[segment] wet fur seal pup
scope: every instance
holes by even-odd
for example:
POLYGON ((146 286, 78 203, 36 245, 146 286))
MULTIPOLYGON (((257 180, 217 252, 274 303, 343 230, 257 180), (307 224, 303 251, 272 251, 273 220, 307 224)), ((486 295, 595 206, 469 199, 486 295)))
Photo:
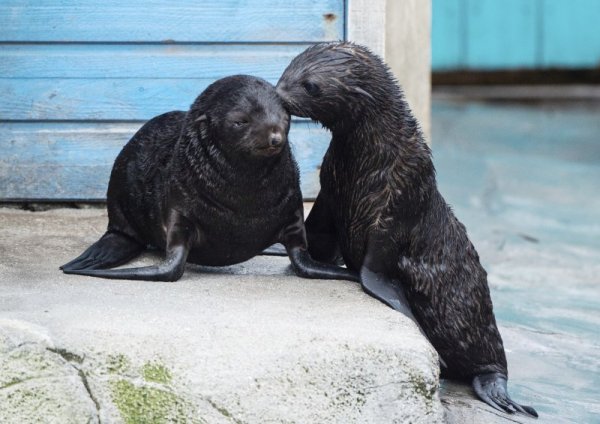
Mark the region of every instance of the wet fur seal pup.
POLYGON ((250 76, 238 75, 221 79, 210 85, 195 101, 188 112, 174 111, 153 118, 142 127, 125 146, 114 162, 107 193, 108 228, 105 234, 79 257, 61 267, 65 273, 119 279, 174 281, 182 276, 186 262, 214 266, 225 266, 248 260, 273 243, 280 242, 285 246, 295 272, 302 277, 333 279, 357 279, 356 273, 336 266, 316 262, 308 255, 298 169, 287 140, 290 123, 290 118, 273 86, 264 80, 250 76), (166 251, 166 259, 160 265, 125 269, 106 269, 124 264, 141 253, 149 245, 166 251))
POLYGON ((458 221, 438 190, 430 151, 394 77, 381 59, 365 48, 350 42, 316 44, 294 58, 279 80, 277 90, 291 113, 318 121, 332 132, 332 139, 323 161, 320 174, 321 190, 306 221, 310 253, 316 260, 333 261, 340 250, 347 267, 359 272, 362 286, 366 292, 416 320, 440 355, 443 376, 469 380, 479 398, 496 409, 510 413, 518 411, 531 416, 537 416, 535 409, 515 403, 507 392, 507 364, 502 340, 496 325, 485 271, 462 223, 458 221))

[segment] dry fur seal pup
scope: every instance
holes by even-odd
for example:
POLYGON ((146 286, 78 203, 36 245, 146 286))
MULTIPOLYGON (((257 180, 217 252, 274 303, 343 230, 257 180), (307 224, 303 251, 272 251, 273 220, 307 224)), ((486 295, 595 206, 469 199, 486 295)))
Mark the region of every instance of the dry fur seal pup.
POLYGON ((442 375, 471 381, 476 394, 491 407, 511 413, 517 411, 537 417, 534 408, 517 404, 509 396, 507 390, 507 365, 502 340, 496 325, 485 271, 462 223, 458 221, 438 190, 430 151, 397 83, 386 65, 366 48, 349 43, 327 43, 312 46, 292 60, 277 84, 277 89, 292 114, 317 120, 332 132, 332 140, 323 161, 320 176, 321 190, 306 223, 310 252, 315 259, 333 261, 339 248, 349 269, 358 271, 364 290, 394 308, 416 319, 439 354, 443 363, 442 375))
POLYGON ((242 262, 256 255, 274 242, 281 242, 286 248, 296 274, 307 278, 357 279, 356 274, 346 269, 313 261, 307 251, 298 169, 287 140, 290 118, 273 86, 264 80, 249 76, 240 75, 224 78, 213 83, 197 98, 188 112, 174 111, 153 118, 136 133, 117 157, 111 175, 107 195, 108 231, 79 257, 61 267, 65 273, 120 279, 175 281, 183 274, 186 261, 201 265, 222 266, 242 262), (148 245, 166 250, 166 259, 157 266, 123 269, 108 269, 125 263, 138 255, 148 245))

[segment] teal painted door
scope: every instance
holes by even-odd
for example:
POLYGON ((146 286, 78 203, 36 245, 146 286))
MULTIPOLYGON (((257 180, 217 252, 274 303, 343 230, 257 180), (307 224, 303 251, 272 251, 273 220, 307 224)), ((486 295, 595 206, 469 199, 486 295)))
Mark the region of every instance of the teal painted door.
MULTIPOLYGON (((3 0, 0 4, 0 200, 104 200, 110 170, 115 157, 134 132, 151 117, 170 110, 186 110, 198 94, 211 82, 226 75, 242 73, 260 76, 274 83, 292 58, 312 43, 345 38, 345 0, 297 0, 293 2, 278 0, 246 1, 242 0, 182 1, 153 0, 144 2, 124 0, 3 0)), ((294 121, 290 137, 301 168, 302 186, 305 197, 314 197, 318 188, 318 167, 329 140, 328 134, 317 126, 303 121, 294 121)))
POLYGON ((432 65, 434 71, 467 69, 482 70, 568 68, 600 68, 600 0, 433 0, 432 45, 432 65))

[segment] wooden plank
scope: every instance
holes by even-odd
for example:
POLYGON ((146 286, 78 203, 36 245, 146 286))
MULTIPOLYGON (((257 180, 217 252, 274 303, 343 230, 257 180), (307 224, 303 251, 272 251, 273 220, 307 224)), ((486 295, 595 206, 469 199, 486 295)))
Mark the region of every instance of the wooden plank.
POLYGON ((207 85, 224 76, 241 73, 259 76, 275 83, 292 58, 306 48, 305 44, 293 45, 266 45, 262 46, 232 45, 223 46, 207 45, 183 46, 137 45, 4 45, 0 47, 0 89, 0 120, 145 120, 164 112, 176 109, 187 109, 194 99, 207 85))
MULTIPOLYGON (((0 86, 0 96, 2 100, 0 107, 0 120, 129 120, 146 120, 159 114, 173 110, 187 110, 194 100, 214 79, 199 78, 195 79, 64 79, 6 79, 0 86)), ((270 83, 277 83, 273 78, 270 83)))
POLYGON ((118 0, 3 0, 0 4, 0 41, 43 42, 161 42, 165 41, 188 42, 279 42, 324 41, 344 38, 344 0, 297 0, 293 2, 282 0, 243 1, 237 0, 204 1, 192 0, 171 1, 167 0, 149 0, 142 2, 118 0))
POLYGON ((577 68, 600 67, 600 0, 553 0, 544 2, 542 64, 546 67, 566 67, 577 68))
MULTIPOLYGON (((0 199, 61 200, 99 200, 104 199, 111 168, 115 158, 122 147, 143 123, 6 123, 0 125, 0 199)), ((293 121, 290 138, 295 156, 300 166, 302 189, 305 197, 314 198, 319 189, 318 178, 318 169, 330 139, 330 134, 316 124, 305 121, 293 121)))
POLYGON ((452 69, 457 69, 465 66, 466 57, 465 44, 465 34, 466 28, 465 13, 466 13, 464 0, 433 0, 432 9, 432 67, 434 71, 452 69))
POLYGON ((540 0, 505 0, 501 2, 494 0, 468 0, 467 5, 467 44, 466 66, 473 69, 520 68, 536 67, 537 63, 537 43, 538 23, 537 14, 540 0))
POLYGON ((195 98, 200 93, 211 83, 213 79, 83 79, 25 79, 18 78, 4 80, 0 86, 0 96, 3 100, 0 104, 0 120, 145 120, 162 113, 172 110, 187 110, 195 98))
POLYGON ((210 44, 198 45, 108 45, 104 44, 82 45, 24 45, 0 44, 0 78, 166 78, 212 78, 239 73, 244 73, 276 80, 294 57, 308 47, 310 44, 276 45, 245 45, 241 44, 217 45, 210 44))

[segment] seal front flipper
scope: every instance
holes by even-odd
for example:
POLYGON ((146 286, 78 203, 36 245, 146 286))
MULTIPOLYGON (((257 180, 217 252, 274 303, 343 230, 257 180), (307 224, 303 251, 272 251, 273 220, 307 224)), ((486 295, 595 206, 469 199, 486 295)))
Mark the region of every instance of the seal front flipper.
POLYGON ((303 209, 302 205, 295 211, 293 221, 282 230, 281 242, 285 247, 287 251, 294 270, 297 275, 304 278, 321 279, 331 279, 348 280, 358 282, 359 278, 356 272, 330 263, 325 263, 314 260, 307 249, 307 242, 306 233, 303 216, 303 209))
MULTIPOLYGON (((332 221, 331 217, 322 198, 320 193, 316 199, 314 204, 304 225, 306 230, 306 234, 308 245, 309 256, 319 262, 329 263, 339 265, 344 264, 332 221)), ((272 256, 287 256, 289 255, 285 247, 281 243, 277 243, 262 251, 261 255, 272 256)))
MULTIPOLYGON (((360 282, 364 291, 373 297, 379 300, 393 309, 403 314, 412 320, 417 326, 422 335, 429 340, 413 313, 400 282, 391 278, 384 272, 374 270, 369 267, 374 265, 366 263, 362 267, 360 273, 360 282)), ((445 368, 447 366, 444 360, 439 356, 440 365, 445 368)))
POLYGON ((114 279, 143 280, 152 281, 176 281, 182 276, 189 251, 197 238, 195 228, 184 216, 177 212, 173 211, 167 225, 167 255, 165 260, 159 265, 134 268, 100 270, 102 269, 84 269, 78 270, 64 269, 64 273, 99 277, 101 278, 114 279))
POLYGON ((132 238, 123 234, 112 231, 108 231, 96 242, 87 249, 78 257, 60 267, 65 273, 69 273, 68 271, 88 269, 88 270, 109 268, 121 265, 129 261, 139 255, 144 249, 143 245, 132 238))
POLYGON ((288 249, 288 253, 294 270, 297 275, 304 278, 321 279, 328 279, 347 280, 359 282, 359 276, 354 271, 331 264, 314 261, 306 249, 298 246, 295 246, 288 249))
POLYGON ((417 323, 416 319, 414 316, 402 289, 397 281, 392 280, 382 272, 377 272, 372 270, 364 264, 360 272, 360 280, 363 290, 370 295, 381 301, 390 307, 402 313, 417 323))
POLYGON ((492 407, 498 410, 509 413, 519 412, 536 418, 539 416, 533 407, 518 404, 512 400, 508 394, 507 387, 507 377, 495 371, 494 373, 481 374, 474 377, 472 384, 477 396, 486 403, 492 407))
MULTIPOLYGON (((360 272, 360 281, 364 291, 399 312, 411 319, 417 326, 425 338, 427 337, 413 313, 410 305, 406 297, 402 283, 398 280, 392 278, 384 263, 382 258, 386 256, 386 245, 383 241, 385 237, 372 235, 367 243, 366 252, 360 272)), ((440 359, 444 367, 445 363, 440 359)))
POLYGON ((308 245, 308 250, 311 257, 318 261, 340 265, 344 264, 333 219, 323 194, 319 192, 304 224, 305 226, 308 245))

